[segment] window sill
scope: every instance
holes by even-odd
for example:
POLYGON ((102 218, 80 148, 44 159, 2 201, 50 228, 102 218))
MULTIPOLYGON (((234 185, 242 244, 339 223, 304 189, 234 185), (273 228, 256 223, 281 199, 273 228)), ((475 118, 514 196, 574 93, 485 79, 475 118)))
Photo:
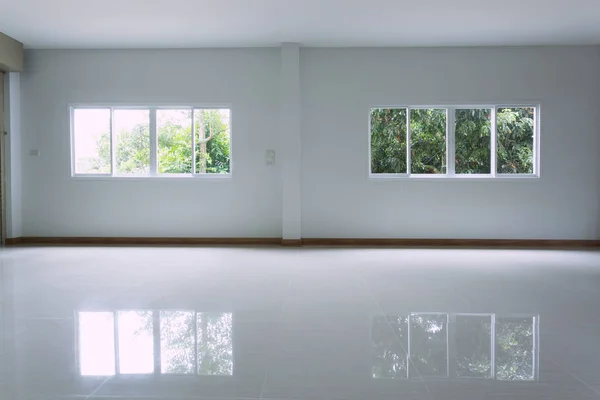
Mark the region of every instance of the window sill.
POLYGON ((232 173, 228 174, 207 174, 203 175, 199 174, 194 175, 190 174, 166 174, 149 176, 151 175, 129 175, 131 176, 121 175, 114 176, 108 175, 88 175, 82 174, 72 175, 69 179, 80 181, 78 180, 87 181, 118 181, 122 180, 127 181, 152 181, 159 180, 157 181, 170 180, 206 180, 211 181, 232 180, 232 173))
POLYGON ((369 180, 378 181, 524 181, 539 180, 540 176, 536 174, 520 174, 516 175, 503 174, 494 176, 488 175, 478 175, 474 174, 470 175, 431 175, 417 174, 413 175, 401 174, 369 174, 369 180))

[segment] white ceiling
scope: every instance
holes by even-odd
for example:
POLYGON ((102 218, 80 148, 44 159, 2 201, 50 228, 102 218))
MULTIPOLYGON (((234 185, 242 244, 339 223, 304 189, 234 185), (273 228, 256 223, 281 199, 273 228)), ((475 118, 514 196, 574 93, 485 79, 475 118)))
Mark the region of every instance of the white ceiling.
POLYGON ((0 30, 22 42, 29 48, 165 48, 275 46, 282 42, 299 42, 306 46, 444 46, 501 45, 600 44, 600 0, 310 0, 34 0, 0 0, 0 30))

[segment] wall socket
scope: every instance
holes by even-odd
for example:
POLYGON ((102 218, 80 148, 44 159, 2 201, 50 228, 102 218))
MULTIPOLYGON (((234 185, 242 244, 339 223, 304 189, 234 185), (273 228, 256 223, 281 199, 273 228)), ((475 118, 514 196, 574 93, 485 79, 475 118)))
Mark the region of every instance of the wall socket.
POLYGON ((276 155, 274 150, 267 150, 265 156, 266 164, 269 165, 274 165, 275 163, 275 159, 276 155))

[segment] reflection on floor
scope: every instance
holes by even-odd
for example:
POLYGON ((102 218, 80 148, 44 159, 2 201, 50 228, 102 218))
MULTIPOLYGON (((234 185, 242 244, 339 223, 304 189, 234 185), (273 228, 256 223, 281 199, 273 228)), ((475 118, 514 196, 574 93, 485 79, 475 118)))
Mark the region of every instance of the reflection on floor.
POLYGON ((51 248, 22 248, 0 252, 0 345, 0 399, 15 399, 357 399, 581 399, 600 399, 600 253, 551 251, 327 249, 51 248))

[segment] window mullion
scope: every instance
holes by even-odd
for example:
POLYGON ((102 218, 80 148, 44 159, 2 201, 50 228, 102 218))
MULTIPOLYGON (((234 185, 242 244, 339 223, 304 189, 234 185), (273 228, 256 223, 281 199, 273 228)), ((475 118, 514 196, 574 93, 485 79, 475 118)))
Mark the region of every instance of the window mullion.
POLYGON ((199 374, 198 353, 198 314, 195 310, 194 313, 194 362, 195 374, 197 375, 199 374))
POLYGON ((110 107, 110 143, 111 165, 111 174, 113 177, 116 173, 116 141, 114 133, 115 127, 114 112, 114 108, 110 107))
POLYGON ((496 336, 495 331, 496 319, 496 315, 492 313, 491 320, 491 350, 490 354, 491 362, 491 379, 496 379, 495 364, 495 344, 496 336))
POLYGON ((490 137, 491 142, 490 153, 491 159, 490 163, 491 175, 492 177, 496 177, 497 171, 497 121, 496 106, 492 106, 491 111, 492 115, 491 116, 491 128, 490 137))
POLYGON ((446 150, 447 157, 446 161, 447 165, 447 169, 446 174, 449 176, 455 176, 455 109, 450 107, 446 109, 447 115, 446 119, 447 151, 446 150))
POLYGON ((161 341, 160 318, 160 314, 158 310, 152 310, 153 324, 153 338, 154 344, 153 342, 154 356, 154 374, 161 374, 161 367, 162 363, 161 356, 161 341))
POLYGON ((156 108, 150 108, 149 113, 150 122, 149 120, 150 152, 150 176, 156 176, 158 171, 157 162, 157 153, 158 149, 157 136, 157 122, 156 118, 157 116, 157 112, 156 108))
POLYGON ((407 106, 406 111, 406 125, 407 123, 406 132, 406 138, 407 156, 407 174, 410 175, 411 173, 411 139, 410 120, 411 110, 407 106))
POLYGON ((191 131, 192 137, 192 174, 195 175, 196 173, 196 145, 195 124, 195 111, 192 107, 191 115, 192 121, 192 127, 191 131))
POLYGON ((119 349, 119 335, 118 312, 114 311, 113 314, 114 337, 115 365, 115 374, 118 375, 120 374, 120 370, 119 349))

